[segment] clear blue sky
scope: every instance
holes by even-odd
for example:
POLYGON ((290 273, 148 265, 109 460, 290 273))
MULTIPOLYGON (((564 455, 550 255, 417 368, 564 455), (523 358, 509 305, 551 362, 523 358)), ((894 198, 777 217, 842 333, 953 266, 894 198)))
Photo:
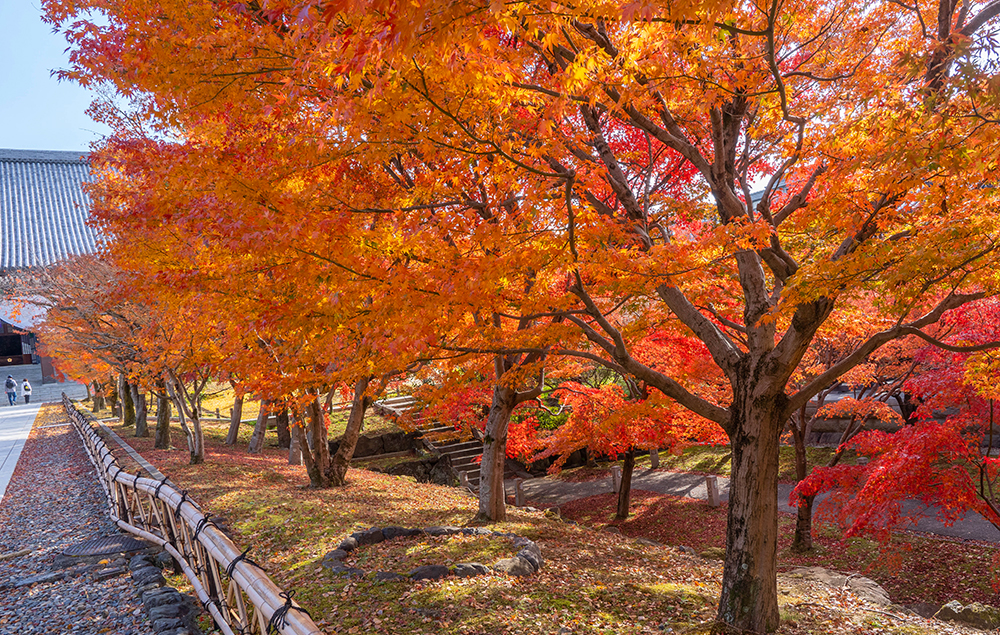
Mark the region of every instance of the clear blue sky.
POLYGON ((67 43, 62 35, 52 33, 52 28, 41 21, 40 0, 0 0, 0 148, 48 150, 88 150, 91 142, 108 133, 108 128, 91 120, 85 112, 91 101, 91 93, 73 82, 59 80, 49 75, 52 70, 68 67, 67 43))

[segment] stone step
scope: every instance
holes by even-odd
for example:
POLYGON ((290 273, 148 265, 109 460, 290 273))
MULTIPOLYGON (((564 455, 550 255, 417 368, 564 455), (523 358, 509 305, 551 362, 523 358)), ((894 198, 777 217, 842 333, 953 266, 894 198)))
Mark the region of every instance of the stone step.
POLYGON ((473 469, 478 469, 480 462, 473 460, 479 457, 471 457, 467 460, 464 459, 451 462, 452 467, 456 472, 465 471, 467 472, 473 469))
POLYGON ((438 448, 441 453, 449 456, 453 463, 458 459, 464 459, 470 457, 482 456, 482 447, 479 446, 462 450, 454 450, 444 451, 438 448))
POLYGON ((477 441, 462 441, 454 443, 435 445, 437 450, 442 453, 447 453, 458 452, 468 450, 475 450, 481 453, 483 446, 483 444, 477 441))

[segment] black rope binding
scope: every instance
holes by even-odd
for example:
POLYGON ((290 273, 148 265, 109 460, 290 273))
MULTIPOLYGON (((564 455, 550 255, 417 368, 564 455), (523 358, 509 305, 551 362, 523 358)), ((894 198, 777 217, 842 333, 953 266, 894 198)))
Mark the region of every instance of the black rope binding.
POLYGON ((117 471, 113 477, 111 478, 112 482, 116 481, 118 476, 124 469, 121 465, 117 466, 117 471))
POLYGON ((139 478, 142 473, 142 469, 138 469, 136 473, 134 479, 132 486, 133 486, 133 491, 135 496, 138 497, 137 487, 137 483, 139 478))
POLYGON ((157 498, 159 497, 160 490, 167 481, 167 477, 165 475, 163 478, 157 486, 154 493, 154 497, 157 498))
POLYGON ((241 561, 245 561, 246 563, 254 566, 263 571, 263 567, 246 556, 250 550, 250 546, 248 548, 230 562, 225 571, 226 575, 231 579, 235 570, 235 565, 241 561))
POLYGON ((193 541, 197 541, 199 535, 204 528, 210 525, 218 529, 218 525, 214 521, 210 519, 211 514, 206 514, 198 523, 192 538, 193 541))
POLYGON ((278 608, 272 615, 269 621, 266 633, 269 635, 272 633, 280 633, 280 629, 286 625, 287 621, 287 614, 289 610, 293 609, 304 613, 311 618, 311 614, 303 607, 293 605, 292 600, 295 590, 287 592, 280 592, 280 596, 285 599, 284 605, 278 608))
POLYGON ((180 502, 174 512, 176 519, 180 520, 180 515, 181 509, 184 503, 189 501, 188 494, 187 490, 183 490, 180 502))

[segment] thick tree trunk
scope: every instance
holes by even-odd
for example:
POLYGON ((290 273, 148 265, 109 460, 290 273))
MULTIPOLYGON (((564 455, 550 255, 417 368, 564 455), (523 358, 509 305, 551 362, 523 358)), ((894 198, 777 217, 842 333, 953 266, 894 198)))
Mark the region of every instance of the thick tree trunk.
POLYGON ((736 386, 731 413, 732 472, 730 482, 726 553, 718 615, 718 620, 737 632, 767 633, 776 630, 779 624, 776 576, 777 536, 777 502, 779 435, 784 426, 784 415, 778 397, 763 395, 745 386, 736 386))
POLYGON ((138 384, 131 384, 131 391, 132 400, 136 407, 135 410, 135 437, 149 437, 147 414, 146 399, 145 393, 140 393, 138 384))
POLYGON ((325 488, 330 487, 330 458, 327 429, 324 423, 323 414, 317 390, 310 390, 312 398, 306 409, 308 425, 308 437, 311 442, 310 452, 319 478, 318 482, 314 483, 315 487, 325 488))
POLYGON ((165 387, 161 381, 157 391, 157 419, 154 443, 154 447, 158 449, 169 449, 171 444, 170 420, 171 414, 171 400, 167 397, 165 387))
POLYGON ((346 484, 346 476, 361 430, 365 413, 372 400, 366 394, 371 378, 363 377, 356 382, 351 408, 345 432, 337 451, 331 460, 331 468, 330 481, 333 486, 342 486, 346 484))
POLYGON ((631 447, 626 454, 624 459, 620 485, 617 503, 616 520, 623 520, 627 519, 629 515, 631 482, 635 465, 635 449, 631 447))
POLYGON ((103 393, 103 388, 97 380, 93 380, 93 411, 96 413, 102 411, 105 407, 105 399, 103 393))
POLYGON ((278 441, 278 447, 280 448, 289 449, 291 440, 289 426, 289 412, 287 406, 277 413, 276 418, 276 429, 278 441))
POLYGON ((226 445, 235 445, 238 439, 240 425, 242 420, 243 396, 237 396, 234 400, 230 424, 225 442, 226 445))
POLYGON ((505 508, 504 471, 506 456, 507 435, 510 418, 516 403, 516 391, 507 387, 498 385, 494 387, 492 404, 488 416, 484 437, 484 446, 480 469, 479 508, 475 520, 498 522, 505 520, 506 516, 505 508))
POLYGON ((260 408, 254 429, 248 444, 247 452, 251 454, 261 453, 262 451, 266 435, 267 424, 269 417, 269 407, 271 402, 268 400, 261 400, 260 408))
POLYGON ((122 376, 119 383, 119 388, 122 404, 122 417, 121 421, 123 425, 127 427, 136 425, 136 418, 135 405, 133 401, 131 386, 122 376))

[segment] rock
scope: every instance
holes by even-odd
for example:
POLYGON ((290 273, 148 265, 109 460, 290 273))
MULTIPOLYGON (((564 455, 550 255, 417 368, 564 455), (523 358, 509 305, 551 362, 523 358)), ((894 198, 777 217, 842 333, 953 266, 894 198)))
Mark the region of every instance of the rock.
POLYGON ((359 545, 355 538, 352 536, 343 540, 338 549, 346 552, 350 552, 356 549, 359 545))
POLYGON ((940 610, 941 605, 933 603, 918 602, 911 604, 905 605, 905 608, 920 616, 928 619, 933 617, 940 610))
POLYGON ((423 533, 422 529, 397 527, 386 527, 382 529, 383 536, 387 540, 402 537, 407 537, 419 535, 423 533))
POLYGON ((617 527, 613 526, 607 526, 604 528, 604 532, 613 534, 620 535, 622 534, 621 530, 617 527))
POLYGON ((793 569, 788 573, 788 577, 799 578, 819 582, 833 588, 847 588, 860 598, 872 603, 887 606, 891 601, 886 591, 874 581, 868 578, 854 574, 847 575, 820 567, 798 567, 793 569))
POLYGON ((120 576, 126 573, 126 569, 123 567, 112 567, 110 568, 106 568, 98 571, 93 574, 93 579, 97 581, 105 580, 120 576))
POLYGON ((163 587, 143 594, 142 599, 145 606, 149 608, 171 604, 182 604, 184 600, 181 594, 171 587, 163 587))
POLYGON ((717 547, 709 547, 704 550, 698 554, 703 558, 708 559, 716 559, 725 560, 725 548, 717 547))
POLYGON ((416 441, 419 436, 417 432, 406 433, 400 432, 391 432, 383 435, 383 445, 386 453, 401 452, 413 450, 416 445, 416 441))
POLYGON ((528 576, 534 573, 535 569, 530 562, 518 556, 507 559, 502 559, 496 562, 493 566, 495 570, 515 576, 528 576))
POLYGON ((448 567, 443 565, 426 565, 424 566, 418 567, 409 573, 409 577, 414 580, 429 579, 438 579, 447 576, 450 572, 448 567))
POLYGON ((428 475, 430 482, 441 485, 451 486, 457 484, 452 467, 449 455, 442 455, 433 465, 430 470, 428 475))
POLYGON ((560 518, 560 508, 556 506, 545 509, 545 516, 552 518, 560 518))
POLYGON ((678 550, 687 555, 693 556, 697 555, 694 549, 688 546, 681 545, 677 547, 677 551, 678 550))
POLYGON ((182 604, 171 603, 153 607, 147 607, 149 619, 154 622, 159 619, 181 618, 187 614, 189 610, 186 605, 182 604))
POLYGON ((463 528, 460 532, 466 535, 484 536, 493 535, 494 533, 493 531, 483 528, 463 528))
POLYGON ((151 566, 155 566, 153 559, 149 555, 141 554, 132 557, 130 560, 128 566, 131 571, 151 566))
POLYGON ((163 585, 156 583, 148 583, 150 584, 141 585, 137 590, 137 594, 141 597, 145 593, 159 588, 163 588, 163 585))
POLYGON ((472 577, 481 575, 485 575, 488 573, 488 569, 485 565, 478 563, 457 563, 451 570, 452 573, 458 577, 472 577))
POLYGON ((342 549, 336 549, 324 555, 320 563, 321 566, 328 567, 334 564, 340 564, 342 560, 348 556, 348 552, 342 549))
POLYGON ((648 539, 640 537, 636 539, 636 543, 647 546, 656 547, 660 547, 664 546, 661 543, 648 539))
POLYGON ((170 566, 172 567, 174 563, 174 558, 170 553, 166 551, 161 551, 155 558, 155 565, 160 567, 161 569, 170 566))
POLYGON ((357 442, 353 456, 357 458, 377 455, 385 453, 385 451, 381 435, 370 435, 364 434, 359 436, 357 442))
POLYGON ((158 633, 162 633, 166 631, 174 631, 185 628, 186 624, 184 620, 180 618, 160 618, 152 622, 154 630, 158 633))
POLYGON ((53 571, 13 580, 11 586, 16 587, 20 587, 31 586, 35 584, 41 584, 54 582, 63 579, 66 574, 62 571, 53 571))
POLYGON ((947 603, 933 616, 940 620, 959 622, 984 630, 989 630, 1000 628, 1000 609, 976 602, 964 606, 956 600, 947 603))
POLYGON ((375 581, 393 581, 404 580, 408 579, 407 576, 402 575, 398 573, 392 572, 383 571, 379 571, 374 574, 375 581))
POLYGON ((423 531, 430 536, 440 536, 457 534, 461 532, 461 528, 450 526, 436 526, 432 527, 428 527, 423 531))
POLYGON ((149 565, 149 566, 138 569, 132 571, 132 576, 138 585, 142 585, 154 583, 162 585, 166 583, 160 570, 156 566, 149 565))
POLYGON ((525 546, 517 553, 516 557, 521 558, 528 562, 533 568, 535 572, 542 568, 543 561, 540 549, 533 541, 530 544, 525 546))
POLYGON ((369 529, 361 532, 356 532, 350 536, 355 539, 359 547, 377 544, 385 540, 381 528, 373 527, 369 529))

